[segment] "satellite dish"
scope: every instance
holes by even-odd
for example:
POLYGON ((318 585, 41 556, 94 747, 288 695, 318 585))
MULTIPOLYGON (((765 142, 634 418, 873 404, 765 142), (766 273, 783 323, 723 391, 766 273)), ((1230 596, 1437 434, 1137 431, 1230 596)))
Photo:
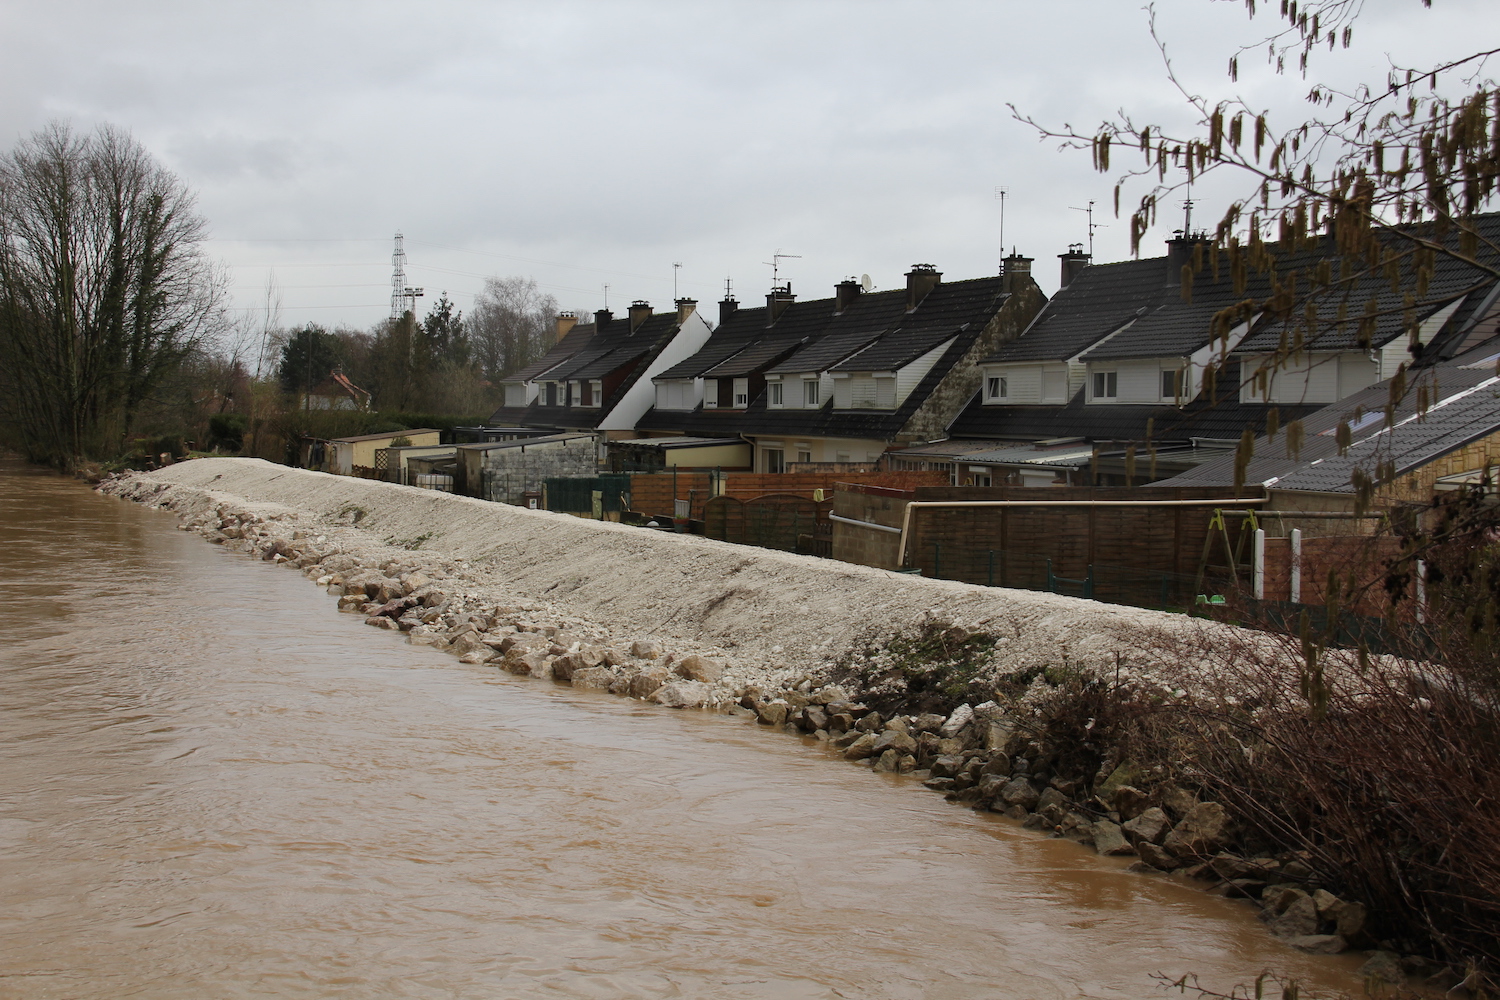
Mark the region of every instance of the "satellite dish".
POLYGON ((870 277, 867 273, 861 275, 860 282, 860 286, 865 293, 873 290, 874 286, 870 277))

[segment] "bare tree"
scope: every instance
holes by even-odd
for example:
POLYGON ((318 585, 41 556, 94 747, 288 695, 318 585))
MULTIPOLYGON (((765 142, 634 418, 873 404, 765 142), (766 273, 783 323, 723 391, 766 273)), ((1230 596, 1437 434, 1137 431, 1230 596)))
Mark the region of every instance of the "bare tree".
POLYGON ((555 298, 541 293, 535 279, 516 277, 491 277, 486 279, 484 288, 475 298, 473 307, 465 321, 474 358, 479 364, 485 378, 494 381, 525 366, 540 357, 552 343, 558 304, 555 298))
POLYGON ((205 225, 186 186, 126 133, 106 125, 83 137, 56 123, 19 143, 0 163, 0 365, 6 383, 0 401, 4 417, 29 457, 62 465, 118 452, 137 414, 168 373, 223 324, 223 280, 204 253, 205 225))

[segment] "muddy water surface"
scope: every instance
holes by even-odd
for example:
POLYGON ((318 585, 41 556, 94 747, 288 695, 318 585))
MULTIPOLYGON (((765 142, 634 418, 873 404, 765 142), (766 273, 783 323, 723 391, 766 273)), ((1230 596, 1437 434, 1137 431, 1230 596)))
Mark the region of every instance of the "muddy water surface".
POLYGON ((93 494, 84 485, 0 464, 0 806, 0 996, 24 998, 452 997, 475 998, 1056 998, 1157 996, 1151 973, 1193 971, 1224 988, 1272 965, 1325 985, 1351 986, 1353 959, 1310 960, 1270 940, 1247 908, 1162 879, 1133 876, 1071 844, 1041 839, 1002 820, 949 806, 914 783, 830 760, 823 749, 732 719, 668 711, 476 668, 363 626, 297 574, 226 552, 174 528, 173 516, 93 494))

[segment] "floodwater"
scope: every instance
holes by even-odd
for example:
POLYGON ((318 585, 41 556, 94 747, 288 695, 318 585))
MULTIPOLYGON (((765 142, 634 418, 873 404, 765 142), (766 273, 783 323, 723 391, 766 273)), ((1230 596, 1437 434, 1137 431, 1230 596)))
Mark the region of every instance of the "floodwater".
POLYGON ((733 718, 674 712, 474 667, 363 626, 298 574, 222 550, 176 528, 173 516, 95 494, 77 482, 0 463, 0 856, 0 998, 460 997, 465 998, 1056 998, 1160 996, 1151 974, 1193 972, 1223 991, 1271 966, 1324 986, 1352 986, 1357 958, 1309 959, 1270 939, 1247 907, 1168 880, 1123 873, 1121 864, 948 804, 910 780, 836 762, 820 747, 733 718))

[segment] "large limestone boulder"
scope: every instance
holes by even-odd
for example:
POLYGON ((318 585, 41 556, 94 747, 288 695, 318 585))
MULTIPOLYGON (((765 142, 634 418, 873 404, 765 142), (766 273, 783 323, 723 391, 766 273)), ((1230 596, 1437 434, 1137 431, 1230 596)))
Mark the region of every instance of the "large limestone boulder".
POLYGON ((679 677, 694 681, 713 683, 722 678, 724 670, 722 664, 714 660, 695 654, 691 654, 676 662, 672 671, 679 677))
POLYGON ((652 693, 650 700, 669 708, 699 708, 706 704, 711 694, 711 688, 705 683, 688 680, 674 680, 664 684, 652 693))
POLYGON ((1229 820, 1223 806, 1216 802, 1203 802, 1192 806, 1161 844, 1167 851, 1180 858, 1211 855, 1225 845, 1228 838, 1229 820))

